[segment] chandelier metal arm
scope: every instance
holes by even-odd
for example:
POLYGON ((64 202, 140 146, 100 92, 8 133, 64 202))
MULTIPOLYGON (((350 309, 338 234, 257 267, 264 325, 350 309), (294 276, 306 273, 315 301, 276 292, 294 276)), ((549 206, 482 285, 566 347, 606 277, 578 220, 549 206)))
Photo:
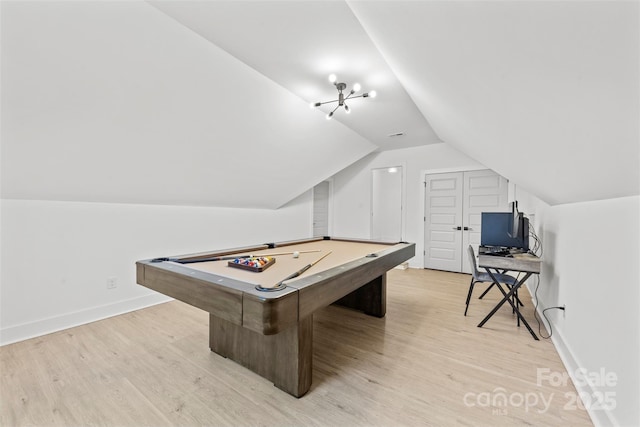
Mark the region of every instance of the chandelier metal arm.
POLYGON ((318 107, 322 105, 335 102, 339 102, 339 100, 337 99, 335 100, 334 100, 323 102, 317 102, 313 105, 317 107, 318 107))
POLYGON ((345 100, 350 99, 354 99, 362 97, 366 97, 369 95, 367 94, 362 94, 354 96, 351 96, 354 94, 351 94, 345 98, 345 100))
POLYGON ((340 107, 344 107, 345 111, 348 113, 350 112, 350 108, 345 103, 344 101, 363 97, 361 98, 375 97, 375 90, 368 93, 363 93, 356 96, 356 88, 358 92, 360 89, 360 85, 356 83, 354 86, 354 89, 351 89, 346 96, 342 93, 347 89, 346 83, 336 81, 336 76, 332 74, 329 79, 333 84, 336 88, 338 92, 338 99, 329 101, 312 103, 310 107, 319 107, 326 104, 337 102, 339 104, 327 115, 327 119, 331 118, 336 110, 340 107))

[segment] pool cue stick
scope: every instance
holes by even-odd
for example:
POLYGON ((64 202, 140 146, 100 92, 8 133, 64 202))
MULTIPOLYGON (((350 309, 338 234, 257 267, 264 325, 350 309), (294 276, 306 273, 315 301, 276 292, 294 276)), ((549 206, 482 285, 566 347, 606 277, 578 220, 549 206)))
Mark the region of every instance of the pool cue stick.
MULTIPOLYGON (((281 252, 283 253, 263 254, 257 254, 252 256, 265 256, 263 257, 272 256, 291 255, 295 252, 281 252)), ((294 251, 300 253, 298 254, 306 253, 321 252, 321 250, 308 250, 304 251, 294 251)))
POLYGON ((312 263, 308 264, 299 270, 291 274, 279 282, 273 287, 268 287, 270 288, 260 286, 260 285, 256 286, 256 290, 267 291, 271 291, 284 289, 287 286, 282 282, 298 277, 310 268, 326 257, 332 253, 332 251, 325 254, 312 263))
MULTIPOLYGON (((158 262, 167 261, 176 262, 182 264, 187 264, 205 262, 215 261, 232 260, 238 258, 262 257, 273 256, 290 255, 295 252, 281 252, 283 253, 265 254, 257 254, 234 255, 214 257, 196 259, 188 260, 182 260, 175 258, 157 258, 151 261, 154 262, 158 262)), ((305 251, 296 251, 302 253, 319 252, 322 250, 309 250, 305 251)))
POLYGON ((247 255, 235 255, 231 256, 224 256, 204 258, 187 260, 183 260, 176 258, 157 258, 152 260, 151 262, 174 262, 182 264, 189 264, 196 263, 213 261, 230 260, 241 257, 247 257, 247 255))

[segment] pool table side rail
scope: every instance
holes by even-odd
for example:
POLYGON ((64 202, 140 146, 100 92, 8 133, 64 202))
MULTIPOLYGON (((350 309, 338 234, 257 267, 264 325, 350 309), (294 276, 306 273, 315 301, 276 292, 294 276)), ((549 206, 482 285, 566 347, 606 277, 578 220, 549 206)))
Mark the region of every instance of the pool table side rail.
POLYGON ((296 289, 286 288, 290 291, 286 296, 275 299, 270 299, 266 300, 262 297, 246 293, 243 294, 243 303, 242 326, 248 329, 263 335, 273 335, 281 332, 298 323, 299 319, 299 294, 296 289))
POLYGON ((252 254, 256 252, 262 251, 270 248, 268 244, 263 244, 259 245, 249 246, 229 249, 220 250, 216 251, 211 251, 189 254, 170 257, 169 258, 181 261, 189 261, 207 258, 222 256, 227 256, 239 254, 252 254))
POLYGON ((204 310, 238 325, 242 323, 242 309, 243 291, 227 286, 211 286, 211 281, 200 276, 211 276, 206 273, 200 273, 190 269, 186 269, 178 264, 170 263, 157 263, 137 262, 137 283, 148 288, 204 310), (183 270, 188 270, 186 274, 183 270))
POLYGON ((283 247, 287 246, 326 240, 348 242, 362 243, 375 244, 387 245, 392 246, 402 242, 386 240, 377 240, 363 239, 353 238, 339 237, 322 236, 310 238, 300 239, 266 244, 273 248, 283 247))

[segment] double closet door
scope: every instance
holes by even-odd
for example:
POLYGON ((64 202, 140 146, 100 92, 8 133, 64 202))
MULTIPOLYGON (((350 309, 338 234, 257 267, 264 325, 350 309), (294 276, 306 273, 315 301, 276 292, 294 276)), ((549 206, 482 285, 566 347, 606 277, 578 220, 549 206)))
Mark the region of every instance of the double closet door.
POLYGON ((425 243, 424 262, 425 268, 467 273, 471 272, 467 251, 469 244, 473 245, 476 252, 480 242, 481 222, 481 212, 508 211, 508 181, 503 177, 490 170, 474 171, 431 174, 426 175, 425 186, 425 243))

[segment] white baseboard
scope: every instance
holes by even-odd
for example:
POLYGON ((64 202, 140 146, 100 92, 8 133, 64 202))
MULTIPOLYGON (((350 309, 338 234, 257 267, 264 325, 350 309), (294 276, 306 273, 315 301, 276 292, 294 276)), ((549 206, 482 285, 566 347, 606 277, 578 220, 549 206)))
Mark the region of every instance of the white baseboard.
MULTIPOLYGON (((551 338, 550 338, 566 370, 570 377, 578 395, 591 396, 598 396, 597 390, 585 381, 577 381, 576 374, 580 369, 585 368, 575 357, 569 346, 563 336, 561 331, 554 327, 551 338)), ((595 427, 620 425, 611 416, 610 412, 605 410, 595 410, 588 406, 586 409, 595 427)), ((542 313, 545 307, 539 304, 536 311, 539 319, 544 319, 542 313)), ((536 302, 532 296, 531 300, 535 307, 536 302)), ((546 323, 543 327, 547 328, 546 323)))
MULTIPOLYGON (((576 360, 562 336, 562 333, 554 330, 551 339, 577 391, 578 395, 591 396, 597 396, 601 393, 585 381, 577 381, 575 375, 583 366, 576 360)), ((612 417, 610 412, 599 408, 594 409, 588 406, 586 409, 595 427, 621 425, 612 417)))
POLYGON ((77 326, 89 323, 122 314, 165 302, 171 301, 172 299, 161 294, 151 294, 140 297, 70 313, 66 313, 61 315, 0 329, 0 346, 9 344, 44 335, 77 326))

